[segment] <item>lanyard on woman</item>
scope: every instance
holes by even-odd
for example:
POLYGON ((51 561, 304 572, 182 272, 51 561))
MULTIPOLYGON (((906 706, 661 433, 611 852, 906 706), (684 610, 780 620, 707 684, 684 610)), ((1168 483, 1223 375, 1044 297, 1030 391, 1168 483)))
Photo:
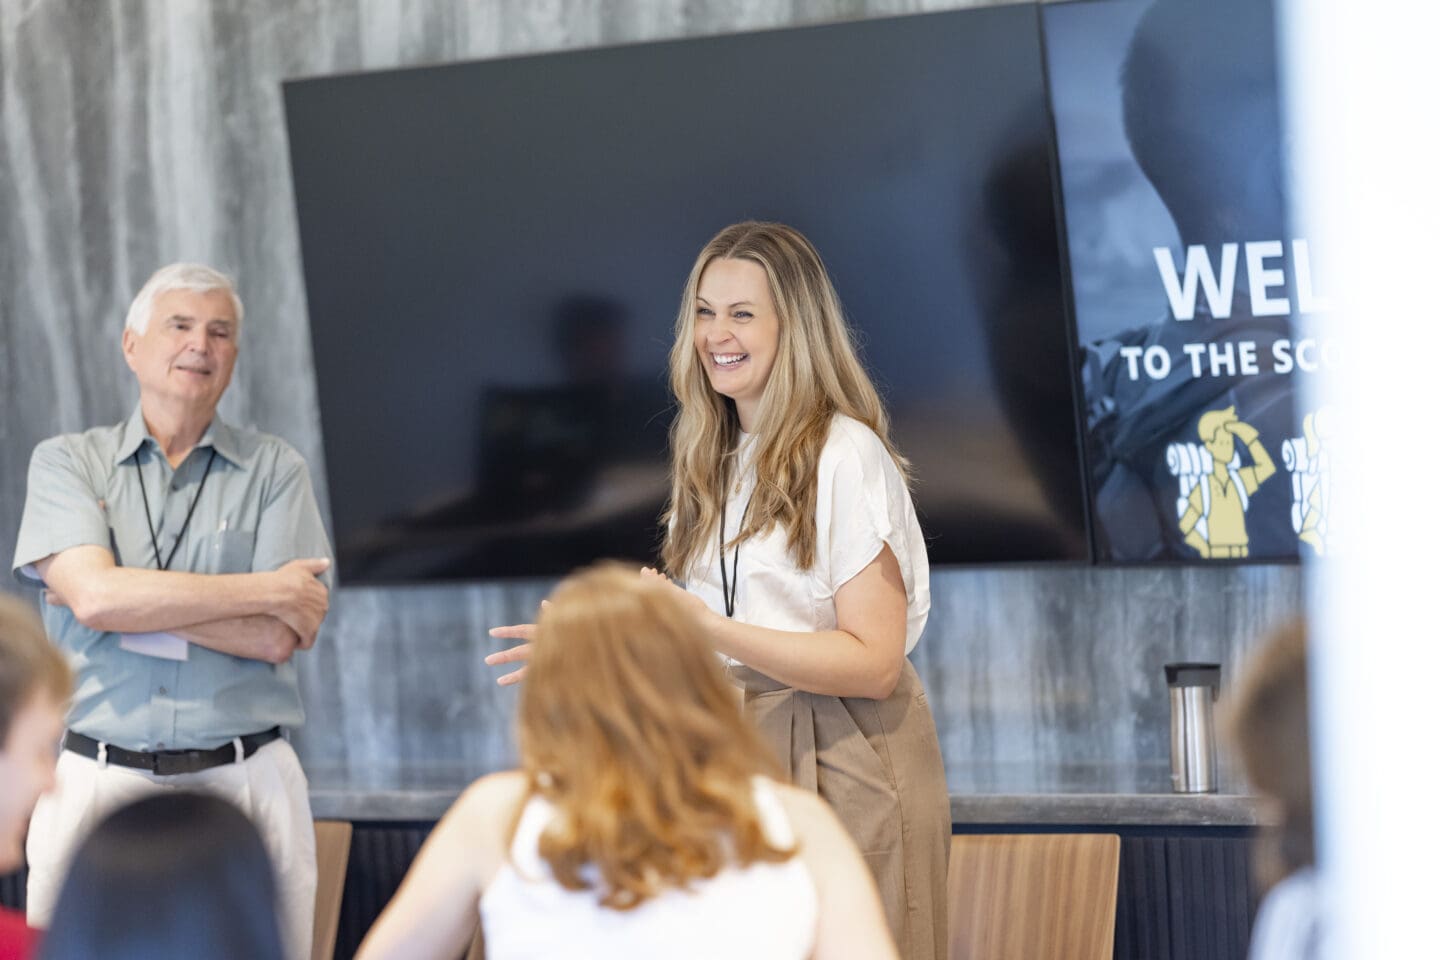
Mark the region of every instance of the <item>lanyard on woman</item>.
POLYGON ((738 590, 738 567, 741 543, 738 539, 740 533, 744 530, 745 522, 754 494, 753 489, 741 516, 732 569, 727 577, 725 550, 726 503, 722 500, 720 513, 719 536, 720 562, 722 585, 722 595, 727 618, 733 618, 738 590))
POLYGON ((157 532, 153 522, 146 494, 143 474, 141 470, 138 456, 139 448, 135 449, 132 459, 136 470, 146 518, 158 569, 164 571, 168 570, 182 540, 187 531, 215 459, 216 451, 212 445, 210 456, 195 495, 187 512, 184 522, 168 556, 162 564, 157 532))

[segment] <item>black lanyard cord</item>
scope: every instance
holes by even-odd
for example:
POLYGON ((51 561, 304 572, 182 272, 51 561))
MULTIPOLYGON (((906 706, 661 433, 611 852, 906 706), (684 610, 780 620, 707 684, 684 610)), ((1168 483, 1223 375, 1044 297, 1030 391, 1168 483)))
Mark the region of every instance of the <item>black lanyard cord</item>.
POLYGON ((739 582, 738 571, 740 548, 739 534, 743 532, 750 505, 753 501, 753 490, 741 516, 732 569, 727 576, 725 548, 726 503, 722 500, 720 515, 719 534, 720 564, 722 584, 722 595, 727 618, 733 618, 734 614, 739 582))
POLYGON ((145 492, 145 484, 139 461, 139 447, 132 456, 137 473, 146 518, 158 569, 164 571, 168 570, 188 528, 216 457, 216 450, 212 446, 208 461, 195 495, 191 503, 183 524, 168 556, 162 565, 157 533, 148 504, 148 498, 145 492))

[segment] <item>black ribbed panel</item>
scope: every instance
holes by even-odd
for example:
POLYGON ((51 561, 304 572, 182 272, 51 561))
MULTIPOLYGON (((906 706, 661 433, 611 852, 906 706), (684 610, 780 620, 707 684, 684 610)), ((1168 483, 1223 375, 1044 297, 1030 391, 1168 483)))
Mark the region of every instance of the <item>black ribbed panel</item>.
POLYGON ((1212 831, 1178 835, 1174 830, 1162 830, 1160 835, 1124 835, 1122 839, 1114 960, 1245 960, 1257 901, 1250 870, 1250 840, 1236 831, 1212 831))
POLYGON ((1117 960, 1171 960, 1171 930, 1169 901, 1166 893, 1168 886, 1167 841, 1161 838, 1124 836, 1122 840, 1119 871, 1114 956, 1117 960))
POLYGON ((1170 904, 1172 960, 1245 960, 1254 910, 1249 866, 1250 844, 1248 839, 1179 837, 1165 840, 1168 867, 1168 899, 1170 904))
POLYGON ((341 909, 335 956, 336 960, 350 960, 368 930, 395 892, 433 824, 355 823, 341 909))
POLYGON ((26 902, 25 893, 25 887, 27 871, 23 868, 11 874, 0 875, 0 906, 23 911, 26 902))

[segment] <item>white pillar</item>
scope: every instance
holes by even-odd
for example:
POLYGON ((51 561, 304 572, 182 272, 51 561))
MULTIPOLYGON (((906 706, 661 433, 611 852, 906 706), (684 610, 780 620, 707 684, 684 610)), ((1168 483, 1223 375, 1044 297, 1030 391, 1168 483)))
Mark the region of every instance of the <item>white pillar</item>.
POLYGON ((1334 412, 1332 531, 1336 553, 1308 570, 1313 642, 1312 697, 1320 869, 1328 904, 1328 957, 1338 959, 1440 956, 1435 923, 1440 831, 1436 829, 1440 759, 1440 536, 1440 181, 1440 15, 1432 3, 1409 0, 1276 0, 1297 180, 1297 236, 1309 239, 1318 291, 1335 295, 1339 305, 1321 322, 1320 335, 1335 342, 1344 365, 1320 374, 1302 394, 1301 410, 1329 404, 1334 412))

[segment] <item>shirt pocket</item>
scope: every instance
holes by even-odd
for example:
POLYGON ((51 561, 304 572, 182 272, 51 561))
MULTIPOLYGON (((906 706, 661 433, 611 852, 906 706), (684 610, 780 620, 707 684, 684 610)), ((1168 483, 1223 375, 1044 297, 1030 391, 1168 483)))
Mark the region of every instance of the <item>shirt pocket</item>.
POLYGON ((234 529, 226 528, 202 538, 200 561, 195 572, 219 574, 251 573, 256 536, 253 530, 234 529))

